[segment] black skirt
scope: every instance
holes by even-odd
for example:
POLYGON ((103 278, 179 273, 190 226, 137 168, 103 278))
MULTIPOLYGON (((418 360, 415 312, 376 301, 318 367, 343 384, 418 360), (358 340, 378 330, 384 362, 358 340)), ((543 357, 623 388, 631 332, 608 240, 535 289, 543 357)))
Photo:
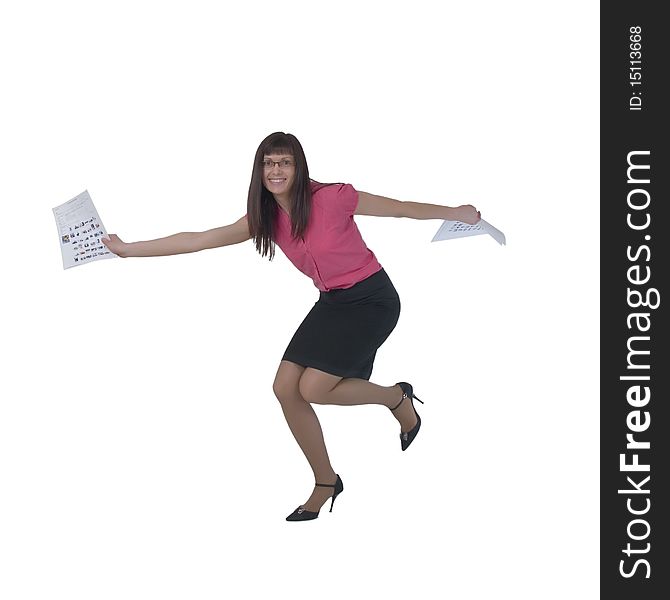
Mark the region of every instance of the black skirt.
POLYGON ((347 289, 336 289, 326 292, 321 291, 318 300, 298 328, 283 355, 283 359, 307 367, 311 367, 341 377, 369 380, 377 350, 395 328, 400 314, 400 301, 397 291, 383 268, 364 280, 347 289))

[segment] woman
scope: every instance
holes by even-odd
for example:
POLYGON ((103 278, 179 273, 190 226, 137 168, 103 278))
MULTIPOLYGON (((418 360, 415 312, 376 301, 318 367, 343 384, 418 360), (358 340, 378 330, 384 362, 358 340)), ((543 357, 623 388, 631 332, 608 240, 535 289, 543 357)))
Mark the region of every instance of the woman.
POLYGON ((293 336, 281 360, 273 386, 290 429, 312 468, 316 483, 310 498, 286 518, 291 522, 317 519, 322 505, 331 497, 331 512, 336 498, 343 490, 342 481, 331 466, 318 419, 311 404, 334 404, 343 405, 380 404, 388 407, 400 424, 401 449, 406 450, 418 434, 421 420, 414 407, 413 385, 403 382, 386 387, 369 382, 376 351, 396 326, 400 310, 399 297, 391 281, 372 251, 367 248, 354 221, 353 215, 407 217, 417 219, 449 219, 474 224, 481 216, 472 205, 463 205, 455 208, 414 202, 404 202, 355 190, 351 185, 319 183, 310 179, 302 146, 294 135, 276 131, 261 142, 255 157, 245 215, 233 224, 197 233, 181 233, 150 241, 125 243, 113 233, 104 242, 110 251, 122 257, 174 255, 235 244, 253 239, 258 252, 272 260, 276 244, 297 268, 311 278, 320 291, 319 298, 293 336))

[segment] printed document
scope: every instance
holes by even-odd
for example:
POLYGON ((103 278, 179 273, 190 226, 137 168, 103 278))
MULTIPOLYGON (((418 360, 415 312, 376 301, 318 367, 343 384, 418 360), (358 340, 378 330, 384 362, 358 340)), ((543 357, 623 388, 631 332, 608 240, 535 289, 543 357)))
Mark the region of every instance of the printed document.
POLYGON ((116 258, 101 241, 101 237, 108 235, 87 190, 65 203, 53 208, 54 217, 57 225, 64 269, 103 259, 116 258))
POLYGON ((445 220, 440 227, 431 241, 431 242, 470 236, 488 234, 501 245, 506 245, 506 239, 504 234, 485 220, 481 219, 477 224, 471 225, 458 221, 445 220))

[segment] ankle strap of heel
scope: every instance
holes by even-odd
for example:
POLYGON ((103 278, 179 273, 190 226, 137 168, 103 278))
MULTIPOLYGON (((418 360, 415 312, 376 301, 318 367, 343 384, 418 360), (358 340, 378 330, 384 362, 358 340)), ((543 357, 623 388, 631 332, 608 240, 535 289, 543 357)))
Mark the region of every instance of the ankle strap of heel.
POLYGON ((401 399, 399 403, 394 407, 390 409, 391 411, 392 412, 396 410, 403 402, 407 397, 408 399, 408 395, 403 391, 403 394, 401 399))

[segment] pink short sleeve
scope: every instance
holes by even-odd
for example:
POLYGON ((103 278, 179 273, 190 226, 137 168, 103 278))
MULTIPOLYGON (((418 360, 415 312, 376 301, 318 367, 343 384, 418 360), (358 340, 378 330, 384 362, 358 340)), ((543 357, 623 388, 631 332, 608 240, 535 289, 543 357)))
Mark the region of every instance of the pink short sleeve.
POLYGON ((358 205, 358 191, 350 184, 343 184, 338 191, 338 203, 343 209, 348 216, 353 215, 358 205))

